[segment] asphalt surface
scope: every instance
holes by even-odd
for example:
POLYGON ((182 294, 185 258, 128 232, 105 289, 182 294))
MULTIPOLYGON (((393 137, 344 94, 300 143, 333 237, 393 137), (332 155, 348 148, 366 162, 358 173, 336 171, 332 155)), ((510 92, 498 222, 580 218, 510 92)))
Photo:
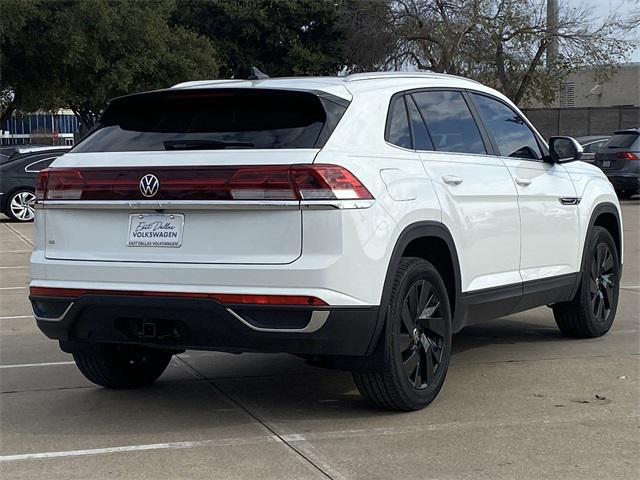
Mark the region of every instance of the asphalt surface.
POLYGON ((419 412, 399 414, 373 409, 360 398, 348 373, 313 368, 292 356, 248 354, 238 355, 190 351, 175 358, 155 386, 134 391, 111 391, 94 386, 82 377, 68 356, 36 329, 27 298, 32 226, 1 221, 0 226, 0 477, 7 479, 29 478, 100 479, 108 478, 307 479, 498 479, 505 478, 610 479, 640 478, 640 200, 624 202, 625 263, 619 310, 612 331, 601 339, 573 340, 560 336, 549 309, 545 307, 468 328, 454 337, 454 356, 443 391, 431 406, 419 412))

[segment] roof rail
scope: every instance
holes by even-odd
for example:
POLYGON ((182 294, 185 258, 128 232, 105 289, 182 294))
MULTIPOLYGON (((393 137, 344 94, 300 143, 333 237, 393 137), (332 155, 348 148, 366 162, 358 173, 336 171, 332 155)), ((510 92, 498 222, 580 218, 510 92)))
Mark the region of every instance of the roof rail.
POLYGON ((429 71, 411 72, 385 71, 387 72, 368 72, 352 74, 345 77, 345 81, 349 82, 367 80, 390 78, 417 78, 440 77, 447 77, 465 80, 476 83, 480 83, 475 80, 464 77, 448 74, 429 71))

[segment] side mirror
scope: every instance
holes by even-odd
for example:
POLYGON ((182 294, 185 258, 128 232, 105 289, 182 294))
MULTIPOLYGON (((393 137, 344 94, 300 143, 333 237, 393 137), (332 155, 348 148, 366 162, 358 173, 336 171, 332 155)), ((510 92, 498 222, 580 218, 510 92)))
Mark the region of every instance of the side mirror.
POLYGON ((582 157, 583 148, 574 138, 566 136, 554 136, 549 139, 549 150, 551 159, 553 163, 563 163, 578 160, 582 157))

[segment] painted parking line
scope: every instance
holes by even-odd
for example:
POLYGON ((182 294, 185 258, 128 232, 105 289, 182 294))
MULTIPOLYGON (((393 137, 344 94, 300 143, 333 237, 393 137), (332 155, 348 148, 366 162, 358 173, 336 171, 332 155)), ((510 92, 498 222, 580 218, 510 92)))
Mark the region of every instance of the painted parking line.
POLYGON ((297 432, 278 436, 273 434, 245 437, 235 437, 212 440, 186 441, 163 443, 132 445, 79 450, 55 451, 7 455, 0 456, 0 463, 14 461, 85 456, 129 452, 170 449, 188 449, 200 447, 248 445, 270 442, 279 443, 294 443, 314 441, 328 441, 341 439, 423 434, 427 432, 434 432, 452 430, 462 431, 467 429, 506 428, 547 425, 577 424, 587 421, 601 421, 614 420, 635 421, 640 417, 636 414, 614 415, 610 417, 606 417, 594 415, 586 417, 582 414, 553 419, 543 418, 516 420, 504 422, 495 422, 495 420, 478 420, 463 422, 458 421, 432 424, 397 426, 373 428, 342 430, 302 434, 297 432))
POLYGON ((40 363, 18 364, 0 365, 0 369, 22 368, 37 367, 50 366, 71 365, 75 365, 75 361, 63 361, 59 362, 50 362, 40 363))
POLYGON ((257 444, 268 442, 281 441, 275 436, 267 435, 242 438, 232 438, 216 440, 186 441, 176 442, 122 446, 79 450, 57 451, 0 456, 0 462, 7 462, 24 460, 43 459, 67 457, 87 456, 116 453, 154 450, 177 449, 186 449, 209 446, 231 446, 257 444))
POLYGON ((34 318, 33 315, 20 315, 16 316, 4 316, 0 317, 0 320, 6 320, 19 319, 34 318))
POLYGON ((0 266, 0 269, 25 269, 30 268, 29 266, 0 266))
POLYGON ((31 253, 32 251, 31 249, 27 249, 23 250, 20 249, 16 250, 6 250, 0 251, 0 254, 9 253, 31 253))
POLYGON ((21 286, 17 287, 0 287, 0 290, 23 290, 29 288, 26 286, 21 286))

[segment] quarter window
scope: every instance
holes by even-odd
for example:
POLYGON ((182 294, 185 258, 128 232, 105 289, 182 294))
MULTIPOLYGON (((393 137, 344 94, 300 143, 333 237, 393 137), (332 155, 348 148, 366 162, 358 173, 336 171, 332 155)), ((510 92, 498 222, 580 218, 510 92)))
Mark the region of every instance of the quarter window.
POLYGON ((430 138, 423 120, 420 113, 417 108, 413 99, 409 96, 406 98, 413 136, 414 149, 419 150, 434 150, 433 144, 430 138))
POLYGON ((435 150, 442 151, 478 154, 485 154, 486 150, 477 126, 461 93, 453 91, 429 91, 416 93, 412 95, 425 122, 435 150))
POLYGON ((483 121, 494 138, 501 156, 528 159, 541 159, 542 155, 537 141, 533 132, 519 115, 503 103, 483 95, 477 94, 472 94, 483 121))
POLYGON ((413 148, 410 128, 405 103, 404 96, 398 94, 392 101, 390 109, 390 116, 388 120, 386 139, 391 144, 408 149, 412 149, 413 148))

